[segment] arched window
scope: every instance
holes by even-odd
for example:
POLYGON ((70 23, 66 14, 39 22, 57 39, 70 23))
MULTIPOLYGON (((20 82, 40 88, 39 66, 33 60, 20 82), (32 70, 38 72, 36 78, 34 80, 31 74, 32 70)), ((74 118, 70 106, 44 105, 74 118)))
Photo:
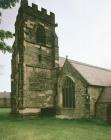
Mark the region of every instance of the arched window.
POLYGON ((64 81, 63 82, 62 91, 63 103, 63 107, 66 108, 74 108, 75 106, 75 85, 73 81, 71 81, 73 80, 68 77, 65 77, 64 81))
POLYGON ((36 39, 37 43, 41 44, 45 44, 46 43, 46 39, 45 30, 43 26, 41 25, 39 25, 36 32, 36 39))

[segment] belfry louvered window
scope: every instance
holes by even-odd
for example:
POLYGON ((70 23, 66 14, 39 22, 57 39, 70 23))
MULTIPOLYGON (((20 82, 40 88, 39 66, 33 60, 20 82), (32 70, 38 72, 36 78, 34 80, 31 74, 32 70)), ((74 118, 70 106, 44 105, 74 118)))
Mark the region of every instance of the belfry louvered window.
POLYGON ((36 39, 37 43, 42 44, 46 44, 46 36, 44 27, 42 25, 38 25, 38 27, 36 33, 36 39))
POLYGON ((68 77, 65 77, 63 82, 62 91, 62 97, 63 101, 62 101, 63 103, 63 107, 66 108, 74 108, 75 106, 75 85, 73 81, 71 81, 73 80, 68 77))

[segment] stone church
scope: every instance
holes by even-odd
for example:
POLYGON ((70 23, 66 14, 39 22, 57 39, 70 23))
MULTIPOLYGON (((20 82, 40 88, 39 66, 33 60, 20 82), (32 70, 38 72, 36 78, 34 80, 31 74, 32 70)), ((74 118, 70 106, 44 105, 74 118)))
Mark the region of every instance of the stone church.
POLYGON ((13 50, 14 50, 11 63, 12 63, 11 86, 11 111, 13 114, 26 115, 34 115, 41 114, 41 112, 53 112, 57 117, 62 118, 79 118, 98 117, 106 120, 111 118, 111 70, 109 70, 93 66, 65 58, 59 57, 59 53, 58 38, 54 29, 58 26, 55 22, 55 14, 51 12, 48 15, 46 9, 42 8, 38 11, 38 6, 32 3, 32 7, 28 6, 28 0, 22 0, 21 3, 16 20, 15 27, 15 41, 13 45, 13 50))

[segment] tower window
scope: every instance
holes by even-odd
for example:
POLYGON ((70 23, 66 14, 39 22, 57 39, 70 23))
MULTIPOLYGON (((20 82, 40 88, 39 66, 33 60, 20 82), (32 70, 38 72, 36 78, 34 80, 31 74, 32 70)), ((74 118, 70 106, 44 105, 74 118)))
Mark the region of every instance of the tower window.
POLYGON ((41 44, 45 44, 46 43, 46 39, 45 30, 43 26, 41 25, 39 25, 36 32, 36 39, 37 43, 41 44))
POLYGON ((42 59, 40 53, 38 56, 38 60, 40 63, 42 59))

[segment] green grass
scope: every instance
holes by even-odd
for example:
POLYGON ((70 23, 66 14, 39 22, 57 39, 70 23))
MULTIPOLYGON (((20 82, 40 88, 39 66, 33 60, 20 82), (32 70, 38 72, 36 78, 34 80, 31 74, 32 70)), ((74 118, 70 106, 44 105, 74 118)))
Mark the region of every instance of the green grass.
POLYGON ((41 117, 27 118, 17 118, 11 117, 9 113, 11 111, 8 109, 0 109, 0 140, 111 140, 111 126, 103 122, 95 120, 87 120, 83 119, 79 120, 60 120, 53 117, 45 117, 39 118, 41 117))

